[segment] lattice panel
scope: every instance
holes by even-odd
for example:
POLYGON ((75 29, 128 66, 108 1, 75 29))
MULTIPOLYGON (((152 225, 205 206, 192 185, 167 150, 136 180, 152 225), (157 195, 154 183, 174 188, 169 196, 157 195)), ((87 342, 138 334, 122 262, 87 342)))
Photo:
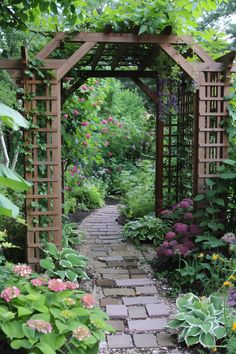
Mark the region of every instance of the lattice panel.
POLYGON ((166 202, 177 202, 181 197, 186 196, 191 187, 192 177, 192 167, 193 145, 192 141, 193 127, 193 95, 189 81, 185 80, 179 88, 170 80, 167 81, 168 87, 160 86, 161 93, 159 96, 161 101, 160 118, 162 119, 164 128, 163 133, 163 191, 166 202))
POLYGON ((52 242, 60 248, 61 246, 61 158, 60 93, 60 83, 53 81, 47 84, 40 80, 30 80, 26 79, 22 82, 26 95, 27 99, 24 103, 26 111, 31 118, 33 124, 32 128, 25 133, 25 141, 28 147, 26 162, 26 179, 32 182, 32 190, 27 194, 26 201, 27 224, 29 225, 27 234, 28 254, 28 263, 32 266, 36 267, 40 259, 40 247, 43 241, 52 242))
POLYGON ((226 102, 224 101, 225 91, 225 84, 222 80, 222 74, 218 72, 205 72, 204 75, 205 81, 200 85, 199 92, 199 112, 198 127, 195 128, 198 132, 197 149, 197 160, 196 162, 198 165, 196 169, 197 173, 195 180, 195 191, 202 192, 207 189, 206 180, 208 178, 215 178, 218 176, 217 169, 225 158, 227 158, 228 141, 222 123, 227 115, 226 106, 226 102))

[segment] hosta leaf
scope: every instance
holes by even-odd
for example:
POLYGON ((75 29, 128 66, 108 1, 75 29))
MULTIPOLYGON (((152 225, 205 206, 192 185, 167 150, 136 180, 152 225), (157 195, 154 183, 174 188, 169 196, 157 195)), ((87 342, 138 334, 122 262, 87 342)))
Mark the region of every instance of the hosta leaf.
POLYGON ((199 338, 197 334, 196 336, 188 337, 185 338, 185 341, 188 347, 189 347, 198 343, 199 342, 199 338))
POLYGON ((3 195, 1 193, 0 195, 0 215, 2 215, 10 217, 15 218, 18 216, 19 212, 19 208, 3 195))
POLYGON ((221 339, 226 336, 226 329, 222 326, 218 326, 220 327, 217 327, 213 329, 213 333, 217 339, 221 339))
POLYGON ((212 348, 210 347, 215 347, 216 343, 215 344, 215 339, 212 334, 208 333, 206 333, 202 332, 200 336, 199 340, 203 347, 212 348))
POLYGON ((206 333, 208 333, 212 328, 212 323, 210 322, 205 322, 201 325, 201 329, 206 333))
POLYGON ((31 183, 30 183, 25 180, 19 175, 8 168, 4 165, 0 163, 0 185, 6 187, 7 187, 18 190, 29 190, 31 186, 31 183))
POLYGON ((187 332, 186 335, 186 337, 190 337, 199 335, 201 333, 201 329, 202 328, 198 327, 193 326, 195 327, 190 327, 187 332))
POLYGON ((47 251, 52 255, 55 257, 58 255, 58 250, 55 244, 51 243, 47 243, 46 247, 46 251, 47 251))
POLYGON ((203 321, 200 319, 193 316, 186 316, 185 319, 185 321, 191 325, 195 326, 199 326, 202 325, 203 321))
POLYGON ((10 345, 11 347, 12 348, 16 350, 19 349, 23 348, 28 349, 29 349, 33 346, 32 345, 28 340, 24 339, 20 339, 12 341, 10 345))
POLYGON ((50 260, 52 259, 48 257, 46 258, 41 260, 40 262, 40 266, 45 269, 48 270, 52 270, 56 267, 55 266, 52 260, 50 260))

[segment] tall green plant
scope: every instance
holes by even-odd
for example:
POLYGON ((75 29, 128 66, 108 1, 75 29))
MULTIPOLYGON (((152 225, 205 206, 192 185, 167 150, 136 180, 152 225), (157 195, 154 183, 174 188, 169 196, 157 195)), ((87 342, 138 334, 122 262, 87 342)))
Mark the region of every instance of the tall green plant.
MULTIPOLYGON (((18 112, 9 107, 2 103, 0 103, 0 137, 3 154, 4 164, 0 162, 0 186, 3 193, 6 188, 10 188, 14 190, 25 191, 29 190, 31 184, 23 179, 21 176, 11 170, 8 166, 9 162, 6 148, 4 138, 4 134, 3 132, 4 126, 8 127, 16 131, 20 129, 20 127, 24 128, 28 128, 29 124, 22 115, 18 112)), ((4 194, 0 193, 0 215, 16 218, 19 213, 19 208, 8 199, 4 194)))

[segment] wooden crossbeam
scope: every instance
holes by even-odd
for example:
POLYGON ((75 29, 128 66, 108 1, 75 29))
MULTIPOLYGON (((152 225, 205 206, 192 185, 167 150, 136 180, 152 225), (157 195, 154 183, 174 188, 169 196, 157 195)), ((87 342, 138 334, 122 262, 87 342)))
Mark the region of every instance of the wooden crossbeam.
MULTIPOLYGON (((22 69, 23 66, 22 61, 21 59, 1 59, 0 62, 0 69, 11 70, 17 70, 22 69)), ((58 69, 67 61, 64 59, 45 59, 42 61, 43 69, 49 70, 47 69, 58 69)))
POLYGON ((146 85, 139 79, 138 78, 134 78, 132 79, 141 90, 145 93, 157 104, 158 104, 159 100, 158 102, 158 97, 156 93, 154 92, 146 85))
POLYGON ((190 78, 194 79, 198 84, 200 82, 198 81, 203 81, 203 73, 199 72, 196 67, 193 66, 196 64, 192 64, 187 61, 171 44, 163 44, 159 43, 160 48, 173 60, 188 74, 190 78))
POLYGON ((52 40, 36 55, 37 60, 38 59, 46 59, 48 56, 50 54, 58 47, 62 39, 66 38, 66 33, 62 32, 58 32, 52 40))
POLYGON ((75 52, 71 57, 67 59, 65 63, 58 69, 57 73, 57 77, 58 81, 62 79, 66 74, 68 72, 72 69, 74 65, 88 53, 96 44, 96 42, 85 42, 85 43, 81 45, 81 47, 77 50, 75 52))
POLYGON ((94 71, 86 70, 82 70, 77 72, 79 77, 84 77, 89 78, 87 77, 101 78, 105 77, 124 78, 155 78, 158 72, 154 71, 131 71, 119 70, 115 71, 105 70, 98 70, 94 71))
POLYGON ((99 45, 95 53, 91 63, 91 69, 94 70, 95 70, 100 58, 101 58, 102 55, 105 49, 106 44, 104 43, 103 43, 99 45))
POLYGON ((115 69, 118 65, 123 56, 125 56, 127 53, 129 49, 129 44, 125 43, 126 44, 123 44, 119 47, 115 56, 113 59, 111 67, 112 72, 114 69, 115 71, 115 69))
POLYGON ((87 41, 92 42, 115 43, 132 43, 137 44, 142 43, 146 44, 150 43, 154 43, 159 44, 159 43, 166 44, 184 44, 187 39, 191 39, 193 37, 189 36, 165 35, 143 34, 139 35, 130 33, 98 33, 80 32, 71 37, 66 40, 69 42, 85 42, 87 41))

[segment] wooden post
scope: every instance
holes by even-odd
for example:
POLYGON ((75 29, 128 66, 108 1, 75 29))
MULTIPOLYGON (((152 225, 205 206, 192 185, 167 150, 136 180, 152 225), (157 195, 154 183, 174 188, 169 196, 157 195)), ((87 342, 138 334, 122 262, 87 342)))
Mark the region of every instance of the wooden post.
MULTIPOLYGON (((156 106, 157 107, 156 122, 156 158, 155 179, 155 215, 158 216, 163 206, 163 147, 164 131, 164 127, 163 123, 161 119, 160 105, 159 101, 156 106)), ((160 83, 158 79, 157 81, 157 92, 160 93, 161 89, 160 83)), ((159 97, 160 99, 160 94, 159 97)))

